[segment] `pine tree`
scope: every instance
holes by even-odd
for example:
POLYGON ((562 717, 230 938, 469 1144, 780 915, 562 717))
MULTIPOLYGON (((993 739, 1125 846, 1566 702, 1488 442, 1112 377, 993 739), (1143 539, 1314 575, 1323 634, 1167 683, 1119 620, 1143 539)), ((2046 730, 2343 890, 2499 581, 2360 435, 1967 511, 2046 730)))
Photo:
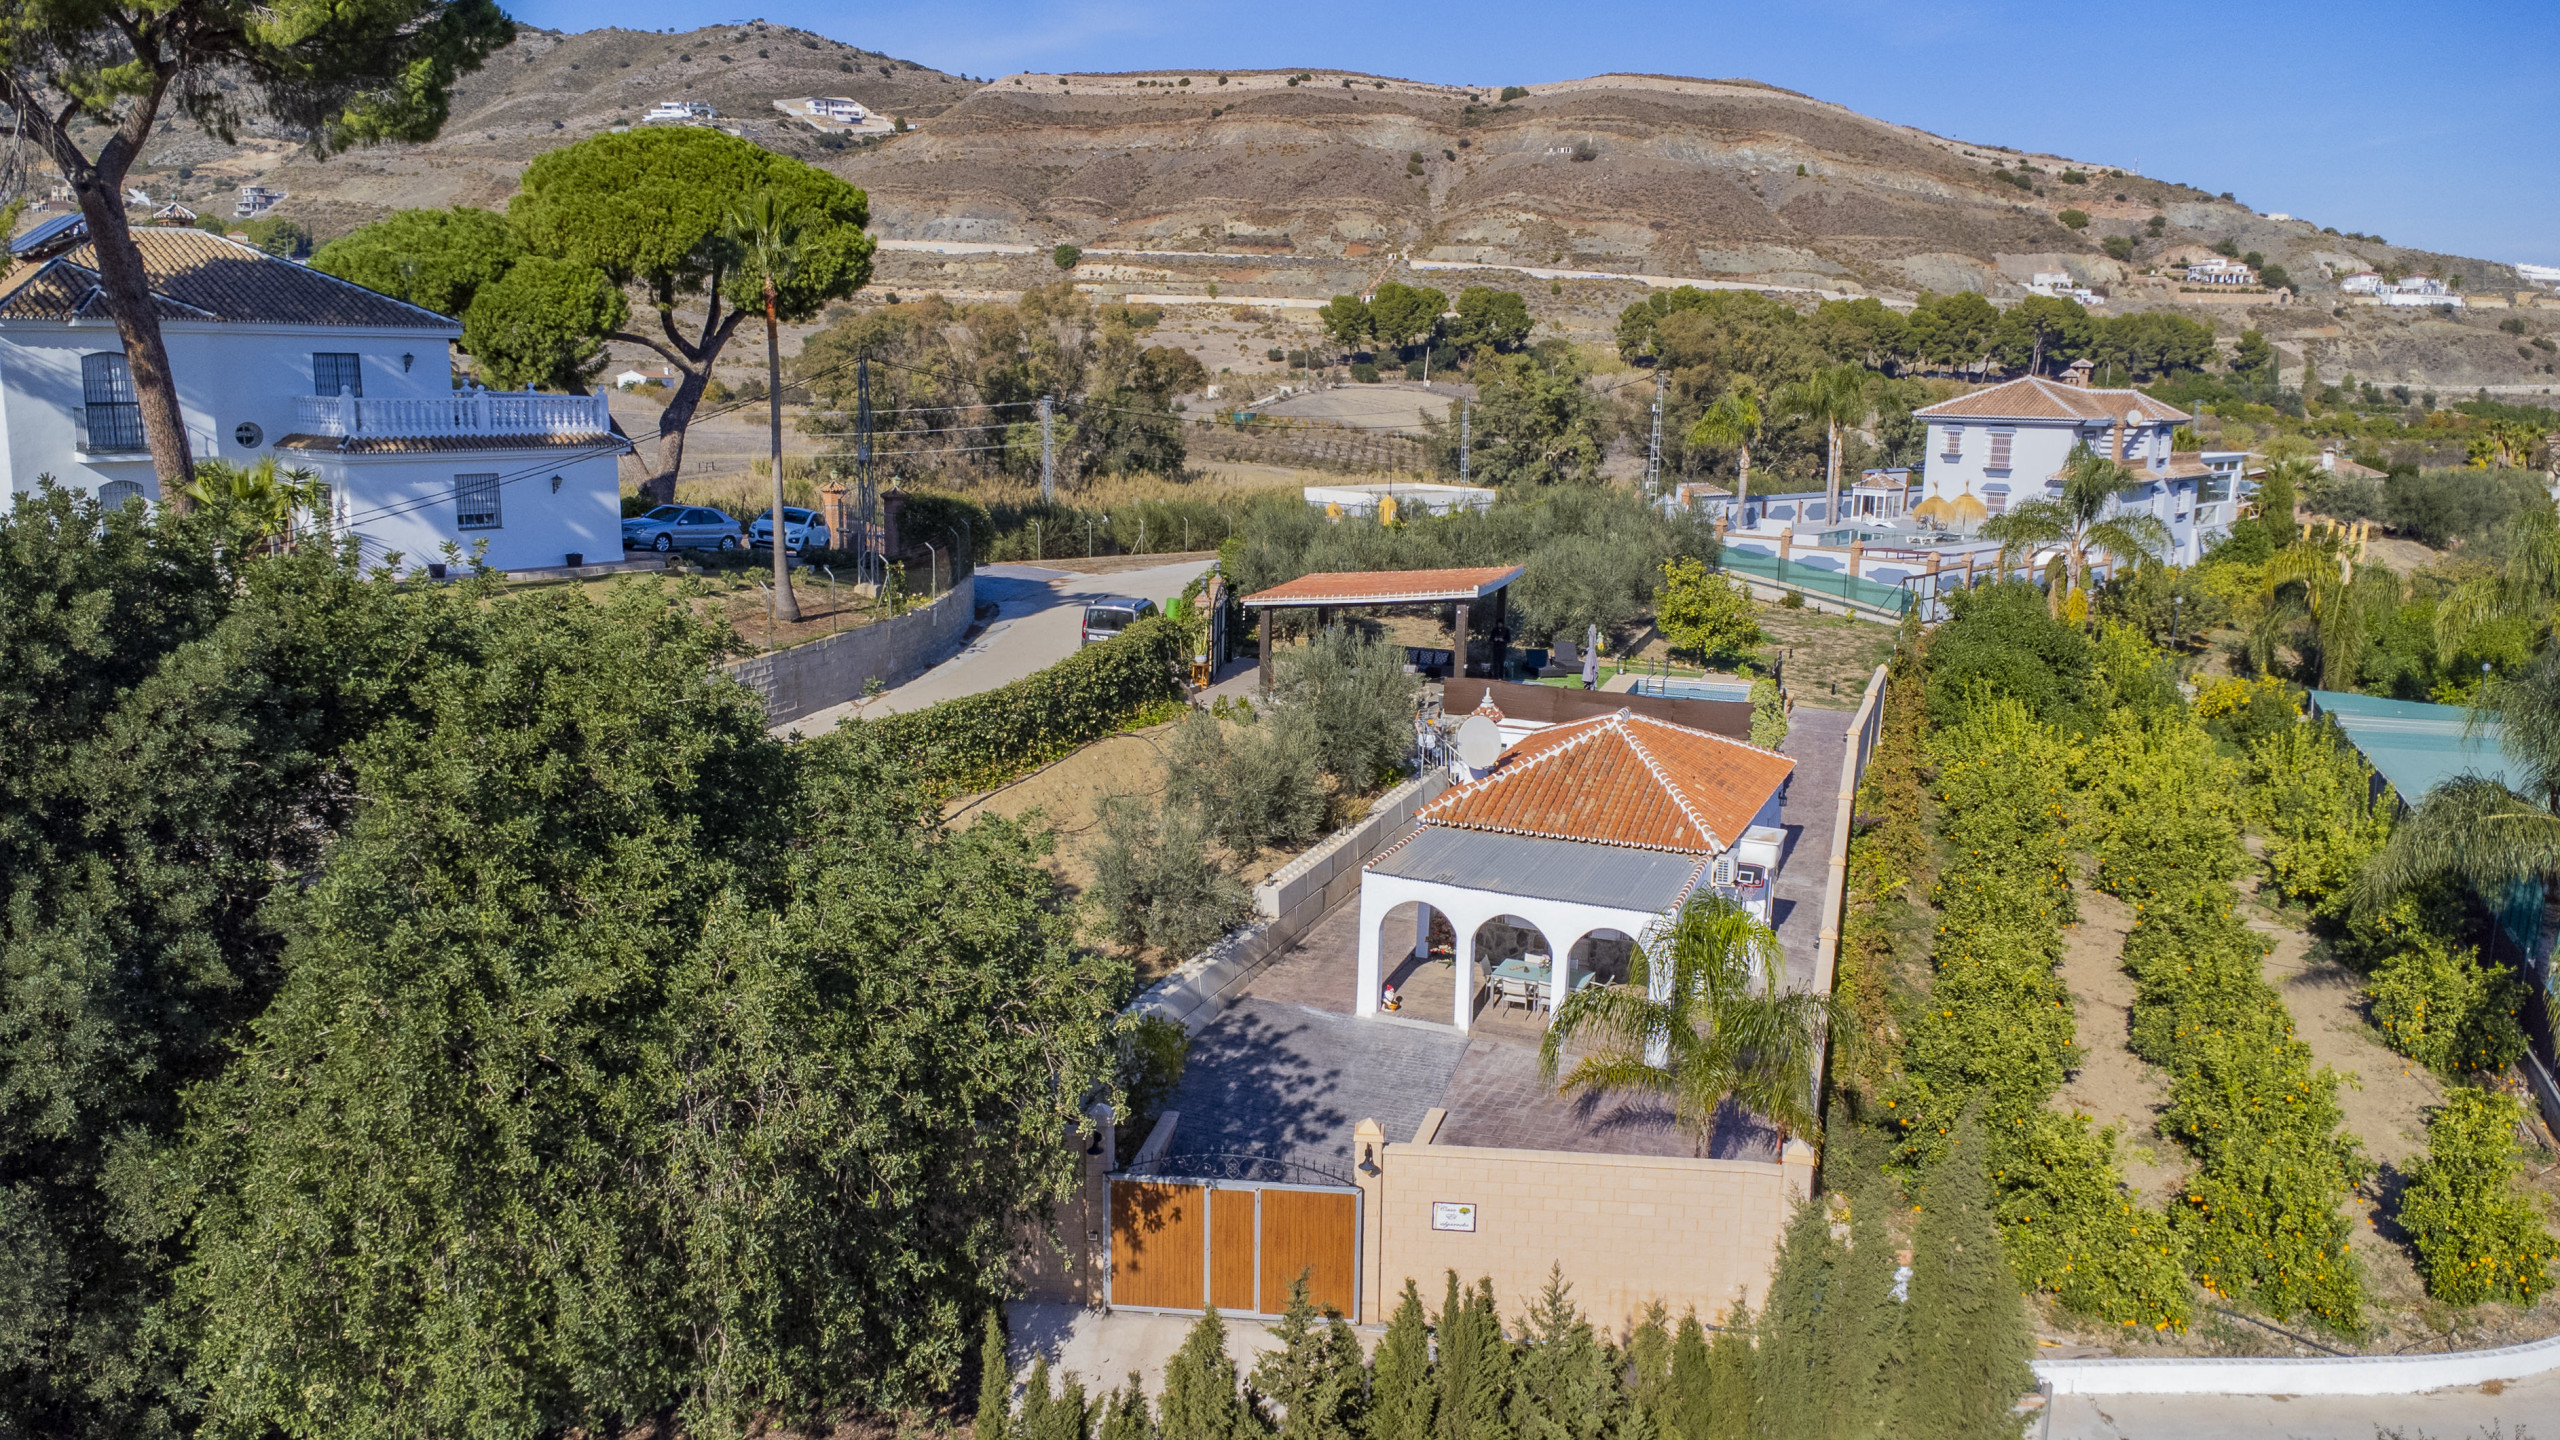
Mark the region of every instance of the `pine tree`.
POLYGON ((1007 1440, 1011 1395, 1014 1377, 999 1314, 991 1309, 986 1316, 981 1350, 979 1399, 974 1440, 1007 1440))
POLYGON ((1759 1322, 1757 1397, 1761 1433, 1773 1440, 1821 1440, 1828 1426, 1830 1377, 1827 1373, 1827 1300, 1841 1256, 1831 1232, 1827 1203, 1821 1196, 1801 1200, 1787 1228, 1759 1322))
POLYGON ((1970 1110, 1959 1122, 1951 1149, 1930 1172, 1915 1235, 1907 1317, 1911 1357, 1898 1428, 1905 1433, 1964 1440, 2014 1440, 2022 1427, 2013 1406, 2035 1382, 2028 1364, 2031 1344, 2019 1285, 2001 1249, 1991 1209, 1984 1140, 1970 1110))
POLYGON ((1015 1433, 1023 1440, 1088 1440, 1092 1414, 1081 1380, 1070 1372, 1055 1395, 1051 1395, 1046 1358, 1037 1361, 1026 1383, 1026 1391, 1020 1415, 1014 1423, 1015 1433))
POLYGON ((1670 1397, 1668 1422, 1662 1427, 1661 1440, 1712 1440, 1717 1434, 1711 1421, 1715 1411, 1714 1374, 1707 1334, 1693 1309, 1684 1315, 1673 1340, 1670 1362, 1670 1397))
POLYGON ((1321 1318, 1309 1298, 1305 1271, 1292 1282, 1286 1307, 1272 1333, 1282 1348, 1264 1355, 1252 1371, 1251 1386, 1263 1399, 1279 1404, 1283 1412, 1277 1431, 1280 1440, 1349 1440, 1363 1433, 1363 1361, 1358 1340, 1341 1317, 1321 1318))
POLYGON ((1237 1368, 1224 1349, 1225 1327, 1215 1308, 1205 1311, 1167 1366, 1160 1412, 1161 1440, 1243 1440, 1260 1432, 1259 1418, 1248 1411, 1239 1395, 1237 1368))
POLYGON ((1095 1440, 1157 1440, 1158 1432, 1138 1374, 1132 1371, 1125 1386, 1114 1390, 1107 1398, 1095 1440))
POLYGON ((1430 1367, 1429 1321, 1415 1282, 1407 1277, 1402 1296, 1375 1351, 1364 1432, 1368 1440, 1430 1440, 1437 1398, 1430 1367))
POLYGON ((1726 1315, 1708 1350, 1709 1377, 1706 1440, 1748 1440, 1759 1433, 1757 1355, 1751 1342, 1755 1321, 1746 1302, 1737 1301, 1726 1315))
POLYGON ((1827 1312, 1827 1369, 1830 1399, 1830 1440, 1879 1440, 1892 1416, 1892 1386, 1901 1369, 1903 1307, 1893 1296, 1898 1260, 1886 1219, 1890 1201, 1881 1177, 1872 1177, 1853 1199, 1848 1253, 1836 1269, 1827 1312))
POLYGON ((1577 1311, 1559 1264, 1552 1267, 1549 1280, 1523 1321, 1522 1350, 1512 1368, 1511 1432, 1515 1440, 1603 1440, 1621 1395, 1610 1356, 1589 1322, 1577 1311))
POLYGON ((1435 1440, 1509 1440, 1504 1414, 1510 1356, 1508 1344, 1502 1333, 1489 1277, 1461 1293, 1453 1270, 1438 1325, 1438 1402, 1434 1431, 1435 1440))

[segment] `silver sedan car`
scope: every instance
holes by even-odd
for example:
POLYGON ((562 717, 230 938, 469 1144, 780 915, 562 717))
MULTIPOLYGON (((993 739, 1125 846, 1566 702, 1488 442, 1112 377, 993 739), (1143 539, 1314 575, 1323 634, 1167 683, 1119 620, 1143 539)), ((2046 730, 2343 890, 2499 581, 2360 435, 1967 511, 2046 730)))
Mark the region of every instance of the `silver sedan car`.
POLYGON ((623 547, 627 550, 644 549, 664 553, 680 548, 706 548, 727 551, 739 548, 741 541, 737 522, 724 512, 703 506, 661 505, 643 514, 622 520, 623 547))

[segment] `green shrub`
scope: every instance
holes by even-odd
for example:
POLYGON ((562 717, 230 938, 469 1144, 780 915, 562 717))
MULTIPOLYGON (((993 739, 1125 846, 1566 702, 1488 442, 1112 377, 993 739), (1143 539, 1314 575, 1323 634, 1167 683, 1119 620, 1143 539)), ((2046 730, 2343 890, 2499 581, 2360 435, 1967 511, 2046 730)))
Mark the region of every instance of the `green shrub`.
POLYGON ((1329 799, 1322 784, 1319 736, 1301 711, 1285 710, 1259 724, 1249 702, 1230 707, 1221 695, 1213 712, 1196 712, 1174 731, 1167 746, 1166 803, 1191 805, 1204 817, 1210 835, 1238 861, 1250 862, 1267 846, 1291 848, 1314 839, 1326 819, 1329 799), (1231 713, 1239 723, 1224 723, 1231 713))
POLYGON ((1114 1079, 1123 1097, 1117 1125, 1116 1163, 1124 1164, 1132 1157, 1173 1096, 1178 1092, 1191 1050, 1191 1034, 1183 1025, 1160 1014, 1123 1017, 1114 1034, 1114 1079))
POLYGON ((2459 1087, 2428 1117, 2429 1153, 2408 1167, 2398 1220, 2414 1241, 2429 1297, 2448 1303, 2466 1305, 2495 1300, 2530 1306, 2551 1284, 2551 1262, 2559 1251, 2533 1199, 2514 1184, 2521 1171, 2515 1130, 2523 1115, 2519 1101, 2501 1094, 2459 1087))
POLYGON ((1304 726, 1318 764, 1347 790, 1366 791, 1392 774, 1413 751, 1415 704, 1422 682, 1404 670, 1402 647, 1338 626, 1318 633, 1306 645, 1282 652, 1276 659, 1272 699, 1281 712, 1268 722, 1276 726, 1304 726))
POLYGON ((1350 367, 1351 378, 1358 383, 1378 383, 1381 377, 1378 365, 1368 362, 1359 362, 1350 367))
POLYGON ((2249 748, 2244 809, 2266 836, 2265 859, 2276 889, 2287 903, 2310 906, 2318 914, 2336 916, 2350 903, 2356 878, 2366 860, 2387 840, 2396 799, 2388 786, 2375 790, 2370 769, 2338 733, 2333 720, 2289 724, 2265 734, 2249 748))
POLYGON ((1766 749, 1776 750, 1782 746, 1789 731, 1786 709, 1776 681, 1766 676, 1754 681, 1751 687, 1751 743, 1766 749))
POLYGON ((997 689, 938 703, 925 709, 858 723, 835 733, 864 733, 912 760, 924 785, 938 797, 983 790, 1089 742, 1154 717, 1180 703, 1187 656, 1181 627, 1162 617, 1152 617, 1129 626, 1113 641, 1086 647, 1048 668, 997 689))

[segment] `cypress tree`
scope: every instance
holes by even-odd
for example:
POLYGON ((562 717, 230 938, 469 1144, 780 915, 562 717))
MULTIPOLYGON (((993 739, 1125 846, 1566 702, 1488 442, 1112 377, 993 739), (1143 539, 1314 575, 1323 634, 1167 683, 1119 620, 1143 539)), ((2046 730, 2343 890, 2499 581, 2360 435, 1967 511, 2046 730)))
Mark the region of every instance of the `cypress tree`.
POLYGON ((1755 1321, 1746 1302, 1738 1301, 1727 1313, 1708 1349, 1709 1377, 1706 1440, 1749 1440, 1758 1433, 1757 1392, 1757 1357, 1751 1342, 1755 1321))
POLYGON ((1901 1369, 1903 1307, 1893 1296, 1898 1260, 1886 1219, 1890 1201, 1881 1177, 1872 1177, 1854 1198, 1848 1252, 1836 1268, 1827 1317, 1831 1440, 1879 1440, 1892 1416, 1892 1386, 1901 1369))
POLYGON ((1615 1431, 1624 1440, 1674 1440, 1676 1407, 1673 1370, 1673 1342, 1666 1308, 1657 1300, 1645 1309, 1630 1334, 1625 1354, 1629 1390, 1626 1419, 1615 1431))
POLYGON ((1014 1376, 998 1312, 991 1309, 986 1316, 980 1356, 980 1386, 974 1440, 1006 1440, 1014 1376))
POLYGON ((1831 1235, 1827 1204, 1822 1197, 1808 1197, 1799 1203, 1787 1229, 1760 1318, 1756 1392, 1760 1432, 1772 1440, 1821 1440, 1828 1426, 1831 1376, 1827 1372, 1827 1303, 1840 1259, 1840 1248, 1831 1235))
POLYGON ((1225 1328, 1215 1308, 1205 1311, 1167 1366, 1160 1410, 1159 1433, 1163 1440, 1241 1440, 1260 1430, 1239 1396, 1237 1369, 1224 1348, 1225 1328))
POLYGON ((1524 1319, 1521 1351, 1512 1368, 1511 1432, 1515 1440, 1603 1440, 1621 1395, 1610 1357, 1590 1324, 1574 1306, 1559 1264, 1524 1319))
POLYGON ((1036 1356, 1033 1365, 1023 1381, 1023 1396, 1010 1426, 1011 1433, 1020 1440, 1047 1440, 1047 1411, 1051 1402, 1050 1373, 1046 1356, 1036 1356))
POLYGON ((1126 1385, 1113 1391, 1107 1399, 1099 1425, 1096 1440, 1157 1440, 1157 1429, 1138 1374, 1133 1371, 1128 1376, 1126 1385))
POLYGON ((1282 1317, 1272 1332, 1282 1348, 1265 1354, 1252 1371, 1251 1386, 1264 1399, 1277 1403, 1284 1410, 1277 1431, 1280 1440, 1349 1440, 1362 1433, 1363 1361, 1357 1338, 1342 1319, 1320 1317, 1309 1299, 1305 1272, 1293 1281, 1282 1317))
POLYGON ((1375 1351, 1364 1434, 1368 1440, 1431 1440, 1436 1406, 1436 1390, 1430 1370, 1430 1339, 1428 1318, 1415 1281, 1407 1277, 1402 1296, 1375 1351))
POLYGON ((1970 1110, 1959 1121, 1952 1147, 1930 1172, 1915 1233, 1907 1318, 1912 1360, 1898 1427, 1905 1433, 1960 1440, 2014 1440, 2022 1427, 2013 1406, 2035 1384, 2028 1361, 2032 1345, 2018 1282, 2001 1249, 1992 1211, 1983 1136, 1970 1110))
POLYGON ((1710 1349, 1705 1329, 1693 1309, 1684 1315, 1672 1343, 1670 1362, 1670 1388, 1668 1421, 1661 1427, 1660 1440, 1714 1440, 1712 1421, 1716 1405, 1710 1349))
POLYGON ((1435 1440, 1509 1440, 1504 1414, 1510 1354, 1501 1328, 1489 1277, 1461 1293, 1453 1270, 1439 1323, 1438 1404, 1434 1430, 1435 1440))

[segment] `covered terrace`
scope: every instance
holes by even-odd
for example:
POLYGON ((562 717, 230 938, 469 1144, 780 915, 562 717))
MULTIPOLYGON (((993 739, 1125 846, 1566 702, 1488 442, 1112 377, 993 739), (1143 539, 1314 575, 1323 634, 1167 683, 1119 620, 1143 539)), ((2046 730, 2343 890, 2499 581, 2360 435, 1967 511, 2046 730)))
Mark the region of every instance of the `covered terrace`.
POLYGON ((1490 628, 1500 629, 1507 621, 1507 588, 1523 574, 1520 565, 1452 569, 1369 572, 1332 572, 1306 575, 1243 598, 1240 605, 1259 614, 1260 688, 1268 692, 1273 680, 1273 616, 1280 610, 1313 609, 1319 630, 1330 624, 1334 609, 1449 605, 1457 672, 1468 673, 1470 627, 1475 607, 1491 601, 1490 628))

